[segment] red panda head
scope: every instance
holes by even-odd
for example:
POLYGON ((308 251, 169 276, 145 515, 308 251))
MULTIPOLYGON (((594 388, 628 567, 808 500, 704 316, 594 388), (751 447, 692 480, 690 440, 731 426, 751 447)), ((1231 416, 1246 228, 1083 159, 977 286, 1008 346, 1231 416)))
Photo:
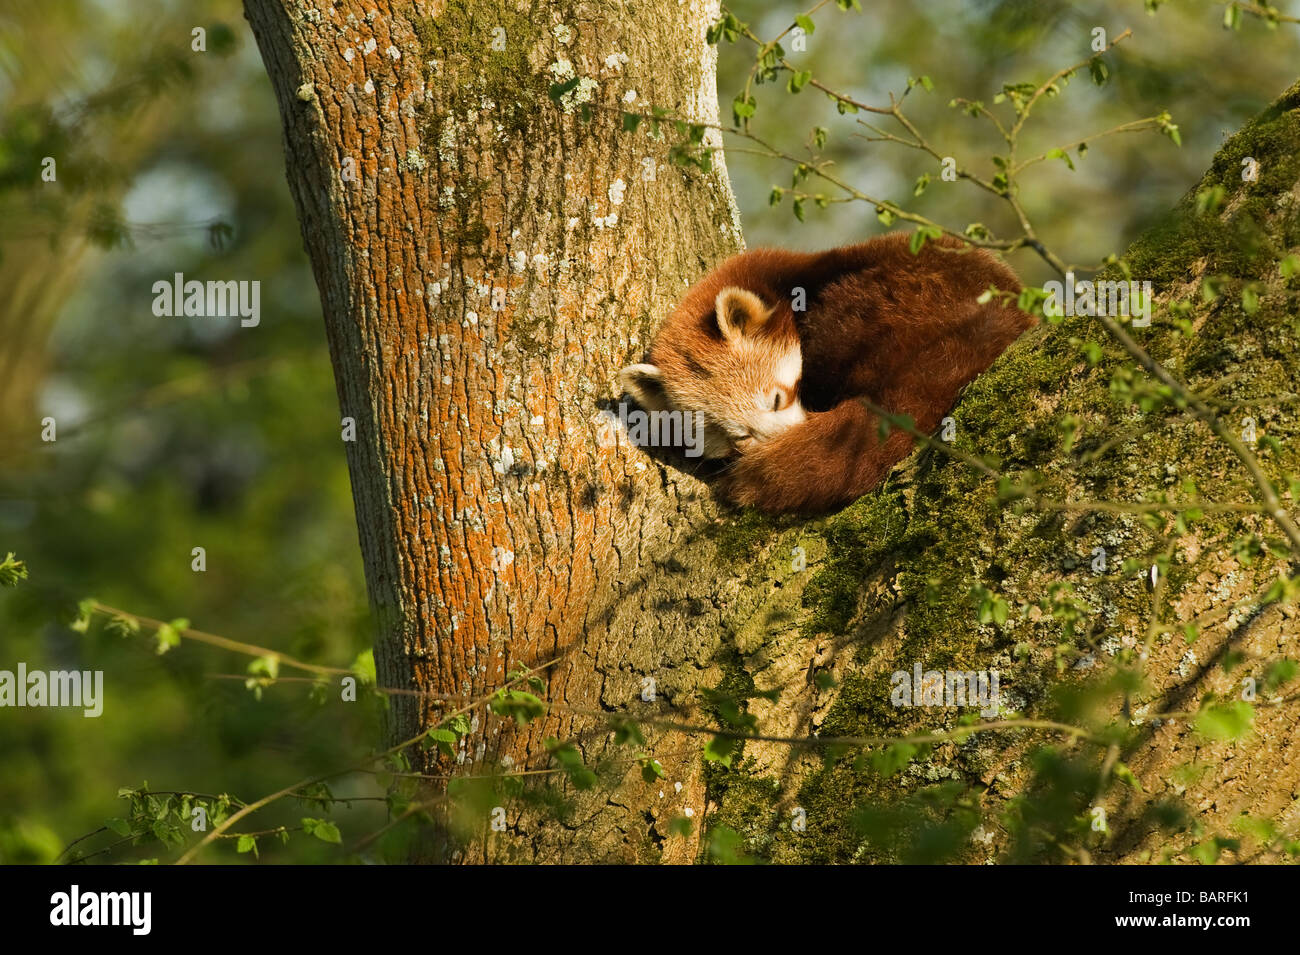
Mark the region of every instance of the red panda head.
POLYGON ((661 328, 650 351, 649 362, 630 365, 620 370, 620 385, 648 411, 674 410, 696 414, 704 429, 703 456, 713 458, 728 457, 806 420, 797 394, 803 365, 799 339, 791 313, 780 314, 753 292, 733 285, 721 289, 711 303, 689 295, 661 328))

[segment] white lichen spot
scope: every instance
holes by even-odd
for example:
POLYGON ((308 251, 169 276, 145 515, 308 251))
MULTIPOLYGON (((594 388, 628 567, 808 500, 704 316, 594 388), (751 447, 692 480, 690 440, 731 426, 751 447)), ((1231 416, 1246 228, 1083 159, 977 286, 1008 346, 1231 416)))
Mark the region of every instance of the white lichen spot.
POLYGON ((376 91, 372 79, 367 79, 363 87, 364 92, 367 94, 372 94, 376 91))
POLYGON ((617 178, 610 186, 608 190, 608 196, 610 203, 616 206, 623 204, 626 188, 626 184, 622 178, 617 178))
POLYGON ((532 257, 531 264, 535 271, 545 271, 549 265, 549 257, 547 254, 538 252, 532 257))
POLYGON ((367 55, 373 53, 377 48, 377 41, 372 37, 366 40, 362 48, 362 52, 367 55))
POLYGON ((565 82, 574 78, 576 73, 572 64, 568 59, 561 57, 555 62, 549 65, 549 69, 555 81, 559 83, 565 82))
POLYGON ((439 298, 442 292, 442 287, 440 282, 433 282, 428 284, 427 289, 428 295, 432 298, 439 298))
POLYGON ((527 266, 527 256, 525 252, 521 250, 512 254, 510 261, 511 266, 513 271, 520 273, 524 272, 527 266))
MULTIPOLYGON (((514 453, 509 445, 501 445, 499 452, 495 452, 492 462, 493 469, 497 474, 504 475, 513 468, 515 461, 514 453)), ((493 439, 489 444, 489 450, 494 451, 492 446, 498 443, 497 439, 493 439)))
POLYGON ((412 148, 408 152, 406 156, 406 163, 407 167, 418 172, 427 168, 427 162, 416 149, 412 148))
POLYGON ((538 414, 533 416, 530 420, 529 423, 531 427, 540 427, 545 423, 545 419, 543 415, 538 414))
POLYGON ((608 54, 604 61, 604 67, 609 70, 616 72, 621 71, 622 67, 628 63, 629 59, 625 53, 619 52, 608 54))
POLYGON ((455 152, 456 140, 454 124, 448 123, 442 130, 439 137, 438 148, 439 157, 445 162, 453 162, 455 159, 455 152))
POLYGON ((465 313, 465 321, 467 325, 476 325, 479 317, 477 312, 471 310, 465 313))
POLYGON ((618 214, 612 211, 609 215, 603 217, 599 216, 594 216, 592 222, 598 228, 611 228, 617 224, 618 220, 618 214))
POLYGON ((592 100, 598 85, 596 81, 589 77, 582 77, 574 88, 560 97, 561 106, 565 112, 572 112, 575 108, 592 100))
POLYGON ((498 573, 502 572, 514 562, 515 558, 515 553, 499 546, 494 546, 492 553, 492 569, 498 573))
POLYGON ((305 102, 310 102, 314 97, 314 85, 311 83, 304 83, 296 90, 296 95, 299 100, 305 102))
POLYGON ((630 104, 636 100, 638 96, 636 89, 629 89, 624 93, 622 98, 624 103, 630 104))
POLYGON ((390 45, 386 51, 387 55, 394 60, 400 59, 401 53, 399 49, 394 45, 390 45))
POLYGON ((557 24, 552 27, 552 32, 556 40, 562 45, 569 45, 573 40, 573 31, 566 24, 557 24))
POLYGON ((344 50, 343 55, 344 59, 348 62, 352 62, 355 57, 355 50, 351 47, 349 47, 344 50))
POLYGON ((577 228, 581 220, 577 217, 572 217, 567 220, 567 229, 571 230, 577 228))

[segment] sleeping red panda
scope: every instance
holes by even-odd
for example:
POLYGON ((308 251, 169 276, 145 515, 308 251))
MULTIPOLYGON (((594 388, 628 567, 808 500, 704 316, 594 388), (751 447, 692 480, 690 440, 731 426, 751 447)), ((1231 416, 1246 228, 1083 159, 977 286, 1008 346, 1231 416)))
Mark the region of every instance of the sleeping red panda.
POLYGON ((911 419, 920 433, 933 433, 966 384, 982 372, 1036 319, 995 297, 982 305, 977 299, 991 286, 1016 294, 1021 286, 1014 273, 995 256, 950 237, 932 240, 912 255, 907 233, 894 233, 816 254, 761 248, 732 256, 691 288, 659 329, 644 363, 629 365, 619 373, 622 386, 645 410, 694 412, 704 424, 703 455, 728 460, 719 488, 732 501, 771 512, 822 512, 844 506, 874 488, 913 447, 912 435, 896 428, 881 442, 877 418, 858 398, 911 419))

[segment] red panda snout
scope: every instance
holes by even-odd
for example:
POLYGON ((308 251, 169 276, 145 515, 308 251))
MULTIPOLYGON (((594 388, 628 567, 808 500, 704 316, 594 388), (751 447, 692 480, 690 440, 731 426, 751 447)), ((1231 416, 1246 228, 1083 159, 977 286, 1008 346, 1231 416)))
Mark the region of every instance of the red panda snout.
POLYGON ((797 393, 803 367, 800 343, 788 313, 780 313, 750 290, 729 285, 710 298, 702 315, 679 311, 667 321, 651 350, 650 362, 626 366, 620 373, 620 384, 645 410, 672 410, 693 414, 703 429, 702 455, 707 458, 727 458, 800 424, 806 417, 797 393))

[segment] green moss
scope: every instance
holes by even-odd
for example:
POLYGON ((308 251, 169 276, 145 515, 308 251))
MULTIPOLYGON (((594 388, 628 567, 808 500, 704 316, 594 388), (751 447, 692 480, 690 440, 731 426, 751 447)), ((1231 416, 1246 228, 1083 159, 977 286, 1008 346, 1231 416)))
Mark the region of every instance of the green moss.
MULTIPOLYGON (((540 27, 526 15, 507 3, 486 3, 481 0, 449 0, 437 18, 415 17, 412 22, 426 63, 438 61, 438 74, 444 82, 438 88, 457 106, 473 109, 490 108, 494 118, 518 134, 537 115, 537 107, 546 100, 549 83, 546 77, 534 71, 529 61, 527 38, 537 35, 540 27)), ((433 142, 438 141, 440 111, 430 111, 427 115, 433 142)))
POLYGON ((826 631, 836 633, 844 631, 857 610, 862 583, 882 555, 896 551, 908 526, 908 515, 900 493, 886 490, 863 498, 826 521, 821 533, 828 547, 828 560, 818 570, 804 592, 804 606, 811 612, 805 628, 808 632, 826 631))
POLYGON ((709 534, 717 548, 719 561, 724 565, 732 565, 753 559, 758 550, 782 530, 791 526, 791 520, 771 516, 751 508, 746 508, 710 527, 709 534))

